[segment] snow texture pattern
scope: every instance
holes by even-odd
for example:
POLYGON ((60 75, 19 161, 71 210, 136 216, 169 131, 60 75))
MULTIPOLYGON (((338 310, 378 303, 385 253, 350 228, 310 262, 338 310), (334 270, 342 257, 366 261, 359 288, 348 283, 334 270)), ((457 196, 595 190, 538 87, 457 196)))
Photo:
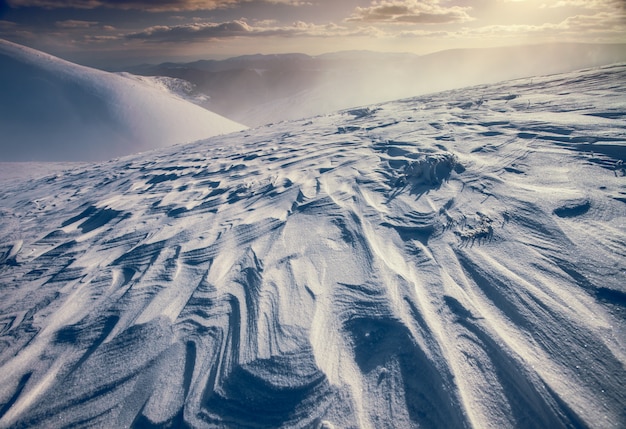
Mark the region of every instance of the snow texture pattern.
POLYGON ((370 428, 625 428, 626 187, 622 166, 626 153, 626 66, 621 65, 453 91, 265 127, 62 172, 33 181, 14 181, 0 191, 0 427, 370 428))

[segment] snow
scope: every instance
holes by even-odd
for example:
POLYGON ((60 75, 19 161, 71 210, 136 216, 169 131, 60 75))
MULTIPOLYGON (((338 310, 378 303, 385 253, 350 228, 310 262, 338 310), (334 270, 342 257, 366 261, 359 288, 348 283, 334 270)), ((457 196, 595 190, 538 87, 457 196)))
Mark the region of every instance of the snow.
POLYGON ((431 428, 574 427, 620 428, 625 426, 626 300, 626 192, 623 162, 626 155, 626 64, 462 89, 273 125, 76 168, 37 179, 9 181, 0 192, 0 427, 195 427, 332 428, 427 427, 431 428))
POLYGON ((73 64, 32 49, 0 39, 0 91, 2 98, 0 105, 0 161, 101 161, 120 156, 175 144, 189 142, 221 134, 242 130, 244 126, 206 110, 167 91, 148 81, 105 72, 73 64))
POLYGON ((88 163, 80 162, 0 162, 0 182, 4 182, 16 179, 20 179, 20 180, 37 178, 58 173, 59 174, 66 170, 70 170, 80 166, 86 166, 88 163))

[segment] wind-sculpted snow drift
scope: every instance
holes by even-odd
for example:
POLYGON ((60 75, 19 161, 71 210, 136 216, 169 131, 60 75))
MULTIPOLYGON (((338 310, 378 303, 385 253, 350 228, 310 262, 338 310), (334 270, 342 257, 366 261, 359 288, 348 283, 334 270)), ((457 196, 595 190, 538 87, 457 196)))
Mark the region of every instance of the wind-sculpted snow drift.
POLYGON ((0 427, 17 427, 430 428, 545 428, 578 427, 614 428, 625 427, 625 321, 626 194, 623 164, 626 147, 626 65, 460 90, 266 127, 69 171, 32 182, 15 182, 1 191, 0 268, 0 427))

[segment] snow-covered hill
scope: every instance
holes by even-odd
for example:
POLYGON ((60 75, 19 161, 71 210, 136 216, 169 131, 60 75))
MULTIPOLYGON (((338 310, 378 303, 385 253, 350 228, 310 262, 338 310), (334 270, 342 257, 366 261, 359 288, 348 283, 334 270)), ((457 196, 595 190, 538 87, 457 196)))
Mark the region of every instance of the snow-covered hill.
POLYGON ((626 376, 626 168, 626 66, 622 65, 453 91, 266 127, 69 171, 34 181, 14 182, 0 191, 0 381, 0 427, 411 428, 554 428, 571 427, 618 428, 626 426, 624 383, 626 376))
POLYGON ((0 161, 81 161, 102 160, 179 143, 188 142, 230 132, 241 130, 245 127, 146 83, 130 78, 80 66, 4 40, 0 40, 0 161))

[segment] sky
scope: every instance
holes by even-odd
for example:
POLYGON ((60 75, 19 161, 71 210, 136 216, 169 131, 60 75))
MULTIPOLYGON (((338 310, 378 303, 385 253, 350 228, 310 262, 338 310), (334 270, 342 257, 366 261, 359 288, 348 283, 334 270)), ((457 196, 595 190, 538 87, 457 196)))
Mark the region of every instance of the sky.
POLYGON ((453 48, 474 48, 555 42, 626 43, 626 0, 113 0, 0 0, 0 37, 83 64, 97 66, 130 65, 147 62, 176 61, 230 57, 239 55, 297 52, 313 55, 346 50, 365 50, 424 54, 453 48))

